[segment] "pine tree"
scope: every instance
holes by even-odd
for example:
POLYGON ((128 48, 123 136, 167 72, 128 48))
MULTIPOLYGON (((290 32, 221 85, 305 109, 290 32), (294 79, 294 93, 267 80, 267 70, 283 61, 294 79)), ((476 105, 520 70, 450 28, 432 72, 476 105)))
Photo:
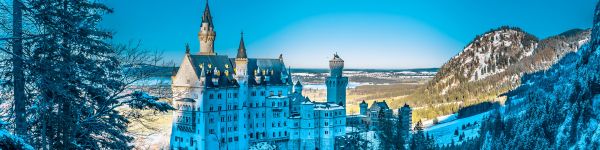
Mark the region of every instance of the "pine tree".
POLYGON ((432 148, 429 141, 430 141, 426 136, 423 130, 423 125, 421 121, 418 121, 414 129, 415 131, 415 132, 412 136, 411 141, 409 146, 411 150, 423 150, 430 149, 432 148))
POLYGON ((158 111, 166 111, 174 109, 165 102, 159 102, 158 98, 139 91, 126 92, 128 85, 135 81, 130 79, 130 75, 122 72, 134 70, 136 66, 126 66, 127 62, 120 59, 118 50, 106 41, 111 38, 112 34, 96 27, 104 15, 113 11, 101 3, 89 1, 79 1, 59 0, 57 1, 30 1, 30 6, 29 12, 34 20, 33 24, 40 29, 36 38, 32 40, 33 45, 28 69, 35 80, 32 84, 35 89, 36 99, 32 103, 34 112, 31 117, 33 118, 31 134, 34 147, 41 149, 127 149, 131 147, 130 142, 132 138, 126 132, 128 121, 117 109, 127 107, 134 109, 154 109, 158 111))
POLYGON ((26 106, 25 87, 25 83, 23 67, 23 43, 22 21, 23 15, 22 8, 24 7, 20 0, 13 0, 13 41, 12 45, 13 51, 12 62, 13 88, 14 110, 15 116, 16 134, 20 136, 26 136, 27 132, 26 132, 28 124, 27 125, 26 119, 25 104, 26 106))

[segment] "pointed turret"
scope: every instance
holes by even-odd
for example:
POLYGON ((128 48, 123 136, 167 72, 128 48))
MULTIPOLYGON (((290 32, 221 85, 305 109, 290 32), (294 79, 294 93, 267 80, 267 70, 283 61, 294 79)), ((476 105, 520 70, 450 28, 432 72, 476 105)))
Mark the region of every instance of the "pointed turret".
POLYGON ((303 89, 303 86, 299 80, 298 80, 294 86, 294 92, 297 93, 301 94, 303 89))
POLYGON ((205 10, 202 17, 202 23, 209 23, 207 24, 211 27, 213 27, 212 18, 210 11, 208 0, 206 1, 205 10))
POLYGON ((247 58, 246 50, 244 41, 243 36, 243 31, 241 34, 240 44, 239 45, 237 56, 236 58, 247 58))
POLYGON ((185 54, 189 54, 190 52, 189 44, 187 42, 185 48, 186 48, 185 53, 185 54))
POLYGON ((240 43, 238 50, 237 56, 235 60, 236 68, 236 75, 235 77, 238 82, 241 86, 245 86, 247 85, 249 76, 248 75, 248 61, 246 53, 245 45, 243 37, 243 32, 241 32, 241 36, 240 43))
POLYGON ((203 55, 215 55, 214 48, 214 41, 216 37, 216 33, 214 30, 214 26, 212 21, 212 17, 210 11, 209 5, 208 4, 208 0, 207 0, 204 13, 203 13, 202 17, 202 21, 200 30, 198 34, 198 36, 200 44, 200 54, 203 55))

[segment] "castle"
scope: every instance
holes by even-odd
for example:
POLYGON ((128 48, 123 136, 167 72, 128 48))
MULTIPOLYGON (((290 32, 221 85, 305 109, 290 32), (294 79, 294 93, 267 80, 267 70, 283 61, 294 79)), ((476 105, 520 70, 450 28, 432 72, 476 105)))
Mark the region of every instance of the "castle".
POLYGON ((207 2, 202 18, 202 23, 198 36, 200 44, 200 52, 196 54, 191 54, 189 46, 186 46, 185 55, 179 69, 172 79, 173 105, 176 109, 173 114, 172 131, 170 141, 170 149, 205 149, 209 150, 224 149, 247 149, 254 144, 264 142, 274 145, 282 149, 333 149, 337 138, 345 135, 346 119, 346 89, 348 82, 348 78, 343 76, 344 62, 336 53, 329 62, 330 70, 330 76, 326 78, 327 92, 327 102, 315 102, 302 95, 302 85, 298 80, 294 86, 291 75, 291 70, 285 67, 283 57, 271 59, 248 58, 243 38, 241 37, 236 58, 230 58, 226 55, 217 55, 214 50, 214 42, 216 35, 209 7, 207 2))

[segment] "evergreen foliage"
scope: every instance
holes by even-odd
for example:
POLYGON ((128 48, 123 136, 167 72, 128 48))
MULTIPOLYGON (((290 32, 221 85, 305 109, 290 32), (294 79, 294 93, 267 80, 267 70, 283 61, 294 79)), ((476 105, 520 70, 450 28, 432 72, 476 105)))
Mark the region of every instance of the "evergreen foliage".
MULTIPOLYGON (((112 33, 97 27, 105 14, 111 13, 112 9, 101 3, 93 1, 75 1, 65 0, 49 1, 29 0, 22 2, 27 11, 24 15, 27 21, 27 32, 24 42, 24 53, 22 60, 27 64, 23 68, 25 72, 25 82, 28 100, 26 104, 28 131, 23 140, 30 144, 34 149, 130 149, 132 137, 127 132, 128 119, 119 110, 124 108, 139 109, 151 109, 161 112, 173 110, 171 106, 155 97, 129 87, 135 82, 146 77, 151 70, 142 71, 131 69, 148 63, 147 55, 136 50, 127 49, 108 43, 112 37, 112 33)), ((1 77, 10 83, 15 79, 3 71, 7 70, 3 64, 1 77)), ((3 100, 12 99, 10 94, 0 94, 3 100)), ((9 91, 11 87, 1 89, 9 91)), ((3 52, 9 52, 3 48, 3 52)))

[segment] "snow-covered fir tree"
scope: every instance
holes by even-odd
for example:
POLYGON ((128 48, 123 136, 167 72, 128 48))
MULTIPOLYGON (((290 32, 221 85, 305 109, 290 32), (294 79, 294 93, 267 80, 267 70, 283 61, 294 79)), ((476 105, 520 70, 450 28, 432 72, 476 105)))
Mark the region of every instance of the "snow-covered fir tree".
MULTIPOLYGON (((132 148, 130 142, 132 138, 127 132, 128 119, 118 110, 127 107, 134 109, 152 109, 163 112, 174 109, 165 102, 158 101, 158 98, 139 91, 128 91, 130 85, 145 75, 148 70, 138 68, 143 64, 136 60, 144 59, 140 53, 130 54, 108 43, 113 34, 97 27, 105 14, 113 11, 103 4, 93 1, 71 1, 67 0, 47 1, 30 0, 22 2, 27 10, 25 16, 28 24, 31 29, 27 31, 26 52, 22 59, 27 64, 23 68, 27 74, 26 80, 28 99, 26 104, 27 112, 27 135, 22 135, 23 138, 12 138, 11 134, 2 130, 2 142, 11 141, 18 141, 37 149, 125 149, 132 148)), ((1 77, 9 83, 14 81, 9 74, 4 74, 7 69, 4 64, 0 69, 3 73, 1 77)), ((13 98, 13 94, 1 94, 3 103, 13 98)), ((14 149, 14 147, 2 147, 2 149, 14 149)), ((10 87, 1 89, 10 92, 10 87)), ((1 118, 10 121, 14 119, 1 118)))

